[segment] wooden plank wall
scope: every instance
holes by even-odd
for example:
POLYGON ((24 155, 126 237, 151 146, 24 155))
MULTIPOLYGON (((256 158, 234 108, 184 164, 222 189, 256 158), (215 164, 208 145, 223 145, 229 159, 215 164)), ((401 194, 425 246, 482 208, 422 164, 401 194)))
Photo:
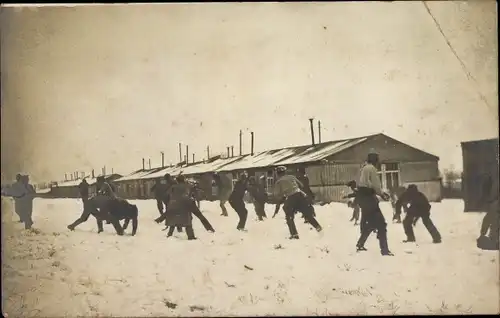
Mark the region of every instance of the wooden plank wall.
POLYGON ((347 200, 341 198, 351 192, 347 186, 343 185, 328 186, 324 186, 318 185, 320 186, 311 186, 311 189, 315 195, 315 200, 318 202, 346 202, 347 200))
POLYGON ((326 164, 322 165, 310 166, 306 168, 306 173, 309 178, 311 187, 316 187, 321 186, 326 187, 335 186, 339 186, 343 185, 352 180, 357 180, 359 177, 359 172, 362 165, 354 163, 353 164, 347 163, 341 164, 326 164))
POLYGON ((436 180, 440 178, 439 170, 437 162, 403 162, 399 164, 400 174, 401 183, 410 182, 419 182, 423 181, 436 180))
MULTIPOLYGON (((362 164, 355 164, 344 163, 340 164, 331 164, 312 166, 305 168, 310 180, 311 189, 316 195, 317 201, 336 202, 346 202, 341 198, 351 191, 345 184, 350 181, 359 179, 359 172, 362 164)), ((414 184, 433 202, 437 202, 441 201, 442 195, 441 181, 439 178, 439 173, 436 162, 425 162, 421 163, 400 163, 401 182, 403 186, 410 184, 414 184)))

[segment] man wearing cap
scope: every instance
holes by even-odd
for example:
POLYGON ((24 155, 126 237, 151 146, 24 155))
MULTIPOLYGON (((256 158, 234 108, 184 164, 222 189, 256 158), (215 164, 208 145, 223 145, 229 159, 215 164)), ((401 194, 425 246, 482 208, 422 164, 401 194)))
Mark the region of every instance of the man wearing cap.
POLYGON ((299 237, 294 220, 295 213, 299 211, 303 214, 304 217, 319 233, 322 229, 313 214, 314 210, 305 193, 301 189, 303 186, 299 180, 294 175, 286 174, 286 167, 281 166, 276 169, 277 173, 278 179, 274 187, 274 194, 275 198, 286 198, 283 207, 285 212, 287 225, 291 234, 290 239, 299 239, 299 237))
POLYGON ((422 218, 422 221, 432 237, 434 243, 441 243, 441 235, 430 218, 430 214, 431 206, 426 196, 421 192, 418 189, 415 184, 410 184, 405 192, 403 192, 396 203, 396 215, 401 216, 401 209, 403 205, 409 205, 406 215, 403 221, 404 230, 407 238, 404 242, 415 242, 415 237, 413 229, 413 225, 416 218, 422 218))
POLYGON ((389 195, 382 191, 381 181, 380 180, 377 171, 377 167, 379 164, 379 155, 372 148, 367 157, 367 161, 361 169, 360 175, 360 179, 358 183, 358 189, 356 197, 359 205, 366 220, 366 224, 357 243, 357 251, 366 251, 364 245, 367 239, 373 230, 377 230, 377 236, 382 255, 393 255, 388 248, 387 235, 387 224, 380 208, 376 194, 385 200, 389 200, 389 195))

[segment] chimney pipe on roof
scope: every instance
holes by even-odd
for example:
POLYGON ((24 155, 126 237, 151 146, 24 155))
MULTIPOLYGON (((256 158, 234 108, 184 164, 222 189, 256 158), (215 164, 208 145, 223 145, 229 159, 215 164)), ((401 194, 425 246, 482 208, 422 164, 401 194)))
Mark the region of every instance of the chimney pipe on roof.
POLYGON ((183 158, 182 155, 182 145, 183 144, 179 143, 179 163, 183 161, 182 158, 183 158))
POLYGON ((94 180, 95 176, 95 173, 94 169, 92 169, 91 174, 91 175, 94 180))
POLYGON ((313 118, 311 118, 309 119, 310 123, 311 136, 312 140, 312 145, 315 145, 314 131, 313 124, 313 118))
POLYGON ((148 159, 149 169, 151 169, 151 159, 148 159))
POLYGON ((104 166, 103 169, 103 175, 106 176, 106 166, 104 166))
POLYGON ((230 148, 228 145, 227 150, 227 156, 229 159, 230 155, 230 148))
POLYGON ((210 158, 210 149, 208 145, 207 147, 207 160, 211 159, 210 158))
POLYGON ((145 170, 145 160, 146 159, 142 158, 142 170, 145 170))
POLYGON ((234 157, 234 146, 231 146, 231 157, 234 157))
POLYGON ((239 155, 242 156, 242 130, 240 130, 239 135, 239 155))
POLYGON ((253 157, 254 153, 254 132, 251 132, 251 154, 253 157))
POLYGON ((189 154, 188 149, 189 149, 187 144, 186 146, 186 164, 188 164, 189 154))
POLYGON ((65 173, 65 181, 67 181, 68 180, 67 173, 65 173))
POLYGON ((114 168, 112 168, 111 173, 112 174, 114 174, 114 168))
POLYGON ((193 152, 192 157, 192 163, 195 163, 195 155, 193 152))
POLYGON ((318 143, 321 143, 321 121, 318 121, 318 143))
POLYGON ((161 159, 162 157, 161 162, 161 167, 164 168, 164 153, 162 150, 161 155, 161 159))

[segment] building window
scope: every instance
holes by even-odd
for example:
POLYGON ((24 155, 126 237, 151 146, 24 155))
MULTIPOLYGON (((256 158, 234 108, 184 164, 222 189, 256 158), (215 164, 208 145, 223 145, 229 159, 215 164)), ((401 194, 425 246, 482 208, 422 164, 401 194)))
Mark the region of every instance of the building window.
POLYGON ((382 187, 385 189, 390 191, 399 188, 401 181, 400 183, 400 178, 399 163, 385 163, 381 165, 381 170, 379 173, 380 179, 381 177, 382 187))
POLYGON ((269 193, 271 191, 273 186, 274 186, 274 177, 270 176, 269 175, 266 179, 266 189, 269 193))

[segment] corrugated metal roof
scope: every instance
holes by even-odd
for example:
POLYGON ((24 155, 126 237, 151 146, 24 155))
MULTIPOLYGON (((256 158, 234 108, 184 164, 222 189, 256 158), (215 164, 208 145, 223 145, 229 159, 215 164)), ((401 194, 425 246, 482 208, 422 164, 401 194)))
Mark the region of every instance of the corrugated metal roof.
MULTIPOLYGON (((79 179, 77 180, 73 180, 62 182, 58 182, 58 187, 68 187, 77 186, 81 183, 83 179, 79 179)), ((99 175, 94 178, 93 178, 90 176, 86 176, 85 179, 86 179, 88 184, 91 185, 96 183, 97 177, 102 176, 100 175, 99 175)), ((105 175, 105 179, 106 178, 113 176, 113 174, 111 175, 105 175)))
POLYGON ((219 168, 227 165, 239 160, 243 157, 232 157, 230 158, 219 158, 211 162, 205 163, 201 163, 199 164, 186 167, 183 169, 182 173, 186 175, 197 174, 201 174, 209 172, 217 171, 219 168))
POLYGON ((141 175, 141 176, 136 179, 152 179, 164 177, 165 174, 168 173, 174 176, 176 175, 181 171, 182 167, 177 167, 173 166, 175 167, 169 167, 163 168, 152 173, 148 174, 141 175))
POLYGON ((134 180, 138 179, 143 176, 151 173, 159 169, 153 169, 151 170, 139 170, 134 172, 129 175, 122 177, 118 179, 114 180, 114 182, 118 182, 134 180))
POLYGON ((276 163, 276 164, 281 165, 287 165, 304 163, 318 161, 335 154, 341 151, 351 147, 367 140, 367 137, 353 139, 340 141, 335 142, 335 141, 310 147, 306 149, 306 150, 291 157, 276 163))
POLYGON ((222 171, 243 170, 253 168, 258 168, 262 167, 271 166, 277 162, 285 159, 296 154, 298 150, 301 151, 304 146, 299 147, 288 148, 277 150, 272 150, 261 152, 253 156, 249 155, 242 157, 237 161, 227 165, 221 167, 216 171, 222 171))
POLYGON ((256 154, 230 158, 219 158, 211 162, 194 164, 186 167, 169 167, 153 171, 139 171, 114 181, 121 181, 163 177, 167 172, 174 176, 180 173, 187 175, 199 174, 216 171, 225 171, 244 170, 254 168, 270 167, 280 165, 284 165, 297 164, 318 161, 365 141, 372 136, 378 135, 377 134, 366 136, 327 142, 315 145, 305 145, 265 151, 256 154))

